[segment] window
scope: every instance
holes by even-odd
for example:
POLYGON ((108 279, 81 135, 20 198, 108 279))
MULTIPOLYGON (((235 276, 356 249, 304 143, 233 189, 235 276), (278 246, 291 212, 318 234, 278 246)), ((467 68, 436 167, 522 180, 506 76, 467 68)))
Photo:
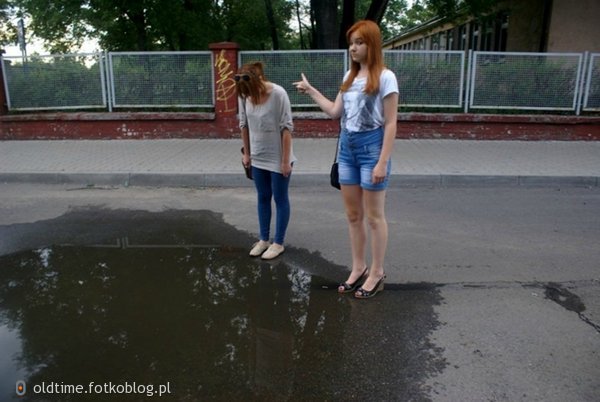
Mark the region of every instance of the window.
POLYGON ((458 49, 461 50, 466 50, 467 48, 468 39, 467 34, 467 25, 463 25, 459 27, 459 45, 458 49))
POLYGON ((432 35, 429 39, 431 43, 430 50, 438 50, 439 48, 439 35, 437 34, 432 35))
POLYGON ((500 33, 498 36, 499 42, 497 48, 498 51, 506 51, 507 47, 508 30, 509 22, 509 14, 505 12, 501 14, 500 21, 500 33))
POLYGON ((449 50, 455 50, 454 45, 454 36, 456 32, 456 28, 454 28, 447 31, 447 40, 446 49, 449 50))
POLYGON ((479 50, 479 45, 480 45, 479 41, 480 37, 480 27, 478 23, 472 22, 470 25, 470 40, 469 47, 467 47, 471 50, 479 50))
POLYGON ((439 33, 439 49, 442 50, 446 50, 447 48, 447 37, 448 31, 444 31, 439 33))
POLYGON ((485 24, 484 24, 482 28, 484 33, 483 33, 481 50, 486 51, 492 51, 493 41, 493 36, 494 32, 493 27, 493 22, 490 21, 485 24))

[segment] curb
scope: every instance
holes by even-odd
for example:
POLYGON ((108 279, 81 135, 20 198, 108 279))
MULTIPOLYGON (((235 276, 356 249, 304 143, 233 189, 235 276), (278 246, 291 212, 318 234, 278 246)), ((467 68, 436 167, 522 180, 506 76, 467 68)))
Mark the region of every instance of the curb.
MULTIPOLYGON (((88 187, 99 186, 149 187, 186 187, 195 188, 218 187, 253 187, 253 182, 241 174, 235 173, 0 173, 0 183, 14 183, 47 184, 54 185, 61 184, 80 185, 88 187)), ((395 187, 558 187, 600 187, 600 177, 588 176, 532 176, 510 175, 450 175, 444 174, 436 175, 392 174, 390 178, 390 186, 395 187)), ((291 187, 329 186, 329 173, 300 173, 296 172, 292 178, 291 187)))

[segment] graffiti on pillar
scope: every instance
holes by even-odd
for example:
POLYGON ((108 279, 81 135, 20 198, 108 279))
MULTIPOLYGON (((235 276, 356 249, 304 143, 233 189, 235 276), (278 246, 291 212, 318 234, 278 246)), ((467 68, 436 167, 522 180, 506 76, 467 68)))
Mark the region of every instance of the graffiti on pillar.
POLYGON ((236 100, 235 95, 235 82, 233 78, 234 72, 232 69, 231 64, 225 57, 225 51, 221 50, 216 59, 215 66, 217 73, 217 86, 216 91, 217 101, 223 102, 224 106, 223 111, 227 112, 230 111, 235 111, 236 100))

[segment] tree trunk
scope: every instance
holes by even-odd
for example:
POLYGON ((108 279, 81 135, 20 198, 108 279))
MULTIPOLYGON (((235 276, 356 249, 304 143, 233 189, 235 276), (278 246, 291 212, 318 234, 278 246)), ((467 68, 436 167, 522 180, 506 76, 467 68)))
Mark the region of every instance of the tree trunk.
POLYGON ((296 11, 296 15, 298 23, 299 31, 300 45, 302 50, 306 49, 306 44, 305 46, 302 30, 302 22, 300 14, 300 7, 299 0, 295 0, 296 11))
POLYGON ((353 25, 356 5, 356 0, 343 0, 343 8, 342 21, 340 26, 339 41, 338 45, 340 49, 348 47, 346 36, 347 30, 353 25))
POLYGON ((378 24, 380 24, 385 13, 388 4, 388 0, 372 0, 371 4, 366 15, 365 19, 374 21, 378 24))
POLYGON ((315 36, 315 44, 317 49, 334 49, 338 47, 337 16, 337 0, 311 0, 311 9, 316 23, 315 36))
POLYGON ((279 50, 279 46, 278 39, 276 23, 271 0, 265 0, 267 19, 269 24, 272 41, 273 50, 279 50))

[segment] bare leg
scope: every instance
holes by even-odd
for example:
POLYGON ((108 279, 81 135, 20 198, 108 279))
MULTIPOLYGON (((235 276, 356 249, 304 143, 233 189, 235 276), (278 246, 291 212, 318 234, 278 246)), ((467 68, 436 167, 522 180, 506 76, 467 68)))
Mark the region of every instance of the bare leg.
POLYGON ((386 221, 384 208, 386 191, 370 191, 364 190, 365 209, 371 236, 371 243, 372 261, 369 272, 369 276, 363 285, 364 290, 372 290, 380 279, 384 274, 384 261, 388 238, 388 226, 386 221))
POLYGON ((357 185, 342 185, 342 194, 348 223, 351 246, 352 258, 352 271, 346 283, 353 283, 360 278, 363 273, 366 266, 366 240, 367 236, 366 232, 363 197, 363 191, 361 187, 357 185))

